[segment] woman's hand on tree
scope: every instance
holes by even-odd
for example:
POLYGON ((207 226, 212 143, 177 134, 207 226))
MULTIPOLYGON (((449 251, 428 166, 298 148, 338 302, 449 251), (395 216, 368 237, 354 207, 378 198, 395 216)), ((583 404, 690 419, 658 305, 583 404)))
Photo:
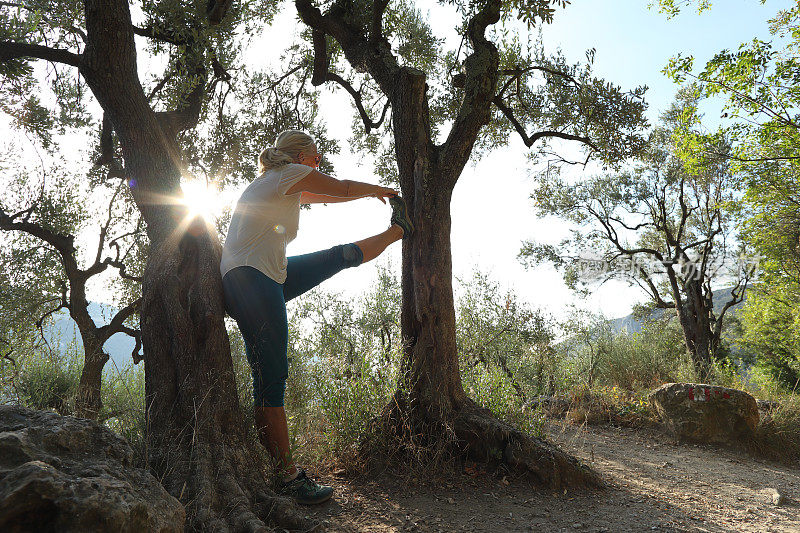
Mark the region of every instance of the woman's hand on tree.
POLYGON ((399 192, 393 189, 375 185, 375 191, 369 196, 377 198, 385 204, 386 202, 385 198, 395 196, 399 196, 399 192))

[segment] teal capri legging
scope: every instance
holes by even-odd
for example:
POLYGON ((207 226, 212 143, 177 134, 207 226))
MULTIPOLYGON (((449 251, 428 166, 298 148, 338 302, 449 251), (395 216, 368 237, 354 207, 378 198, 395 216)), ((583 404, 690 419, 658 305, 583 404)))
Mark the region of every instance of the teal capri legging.
POLYGON ((288 368, 287 352, 288 344, 288 323, 285 303, 315 287, 343 269, 360 265, 363 260, 363 251, 355 244, 337 245, 330 249, 287 258, 287 278, 283 284, 279 284, 255 268, 247 266, 237 267, 224 274, 223 283, 226 310, 235 319, 244 339, 247 358, 252 369, 254 401, 256 406, 274 407, 283 406, 288 368))

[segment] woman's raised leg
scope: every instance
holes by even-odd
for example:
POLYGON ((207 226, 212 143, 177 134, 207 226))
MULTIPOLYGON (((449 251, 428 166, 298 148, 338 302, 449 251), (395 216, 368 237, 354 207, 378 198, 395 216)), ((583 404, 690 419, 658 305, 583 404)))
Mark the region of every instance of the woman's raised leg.
POLYGON ((373 259, 382 253, 388 245, 402 238, 404 232, 398 225, 393 225, 388 229, 381 233, 363 240, 350 244, 335 246, 329 249, 288 258, 287 277, 283 285, 284 298, 287 302, 315 287, 335 274, 346 268, 357 266, 373 259))
POLYGON ((354 243, 362 250, 363 256, 362 264, 372 260, 379 256, 389 245, 403 238, 403 230, 398 225, 394 224, 385 231, 376 235, 354 243))

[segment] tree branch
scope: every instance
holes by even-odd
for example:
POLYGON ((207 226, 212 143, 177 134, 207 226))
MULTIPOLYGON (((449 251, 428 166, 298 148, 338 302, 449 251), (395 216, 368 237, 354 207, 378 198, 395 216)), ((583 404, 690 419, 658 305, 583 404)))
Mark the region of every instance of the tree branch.
POLYGON ((172 34, 156 28, 153 25, 142 28, 143 27, 132 26, 132 30, 134 34, 152 39, 157 41, 164 42, 175 45, 185 45, 189 44, 189 40, 179 38, 172 34))
POLYGON ((139 353, 142 346, 141 339, 141 331, 130 328, 124 325, 120 330, 120 332, 124 333, 134 338, 135 342, 135 345, 131 353, 134 364, 137 364, 142 361, 143 357, 139 353))
MULTIPOLYGON (((360 29, 349 23, 341 6, 335 3, 325 15, 314 5, 313 0, 295 0, 295 6, 303 22, 308 26, 323 36, 330 35, 339 43, 349 63, 356 69, 362 68, 368 70, 370 74, 390 100, 393 96, 398 72, 400 67, 395 56, 391 53, 391 46, 385 38, 366 40, 360 29)), ((328 60, 323 57, 318 57, 317 51, 321 45, 321 39, 312 32, 312 39, 315 39, 315 70, 322 72, 327 72, 327 67, 322 71, 322 66, 328 66, 322 62, 328 60)))
POLYGON ((385 104, 379 120, 376 122, 371 120, 366 110, 363 105, 362 98, 360 92, 356 91, 349 82, 337 74, 329 72, 325 74, 325 81, 332 81, 338 84, 342 87, 350 94, 362 120, 367 134, 373 129, 377 129, 382 123, 386 115, 387 110, 390 104, 388 98, 385 104))
POLYGON ((800 160, 800 156, 769 156, 757 158, 744 158, 728 154, 725 154, 709 150, 705 150, 706 153, 716 156, 741 162, 761 162, 784 161, 800 160))
MULTIPOLYGON (((367 134, 373 129, 377 129, 382 124, 389 106, 389 101, 387 100, 380 118, 377 122, 371 120, 364 106, 360 92, 355 90, 349 82, 337 74, 329 71, 330 59, 328 55, 326 37, 322 31, 316 29, 312 30, 312 43, 314 51, 314 62, 311 82, 314 87, 329 81, 333 81, 342 87, 350 94, 362 120, 367 134)), ((377 23, 380 28, 380 18, 388 2, 384 0, 377 0, 373 9, 379 9, 378 4, 383 3, 377 23)), ((371 35, 370 40, 374 40, 371 35)))
POLYGON ((382 22, 384 13, 390 0, 374 0, 373 3, 372 18, 370 32, 369 41, 373 43, 377 42, 383 38, 382 27, 382 22))
POLYGON ((312 32, 312 44, 314 52, 314 56, 312 78, 311 82, 313 86, 318 86, 324 83, 327 79, 327 75, 329 71, 330 59, 327 50, 327 45, 325 33, 320 30, 314 29, 312 32))
POLYGON ((106 114, 104 114, 101 128, 100 141, 100 157, 96 160, 95 165, 99 167, 114 162, 113 126, 110 120, 106 114))
POLYGON ((0 207, 0 229, 8 231, 20 231, 36 237, 52 246, 59 255, 65 268, 67 276, 70 279, 79 272, 75 255, 76 250, 74 246, 74 236, 70 235, 62 235, 38 224, 29 222, 25 220, 16 222, 15 217, 26 211, 19 212, 13 217, 6 214, 4 210, 0 207))
POLYGON ((589 147, 596 152, 601 150, 588 137, 575 135, 557 131, 547 130, 541 131, 529 136, 526 132, 523 125, 517 120, 512 111, 498 95, 491 101, 497 106, 510 122, 522 139, 525 145, 529 148, 539 139, 550 137, 581 142, 589 147))
POLYGON ((200 117, 205 91, 205 85, 206 69, 202 66, 198 66, 196 72, 198 78, 194 86, 186 96, 184 103, 178 109, 170 111, 155 113, 161 123, 173 136, 182 131, 193 128, 198 124, 200 117))
POLYGON ((498 80, 499 53, 496 46, 485 37, 486 29, 500 20, 501 1, 497 0, 488 0, 467 24, 467 36, 474 50, 464 61, 465 76, 464 81, 464 94, 462 102, 447 139, 441 148, 440 161, 451 167, 442 169, 456 179, 468 160, 480 129, 491 121, 491 106, 498 80))
POLYGON ((81 60, 81 55, 66 50, 33 44, 10 41, 0 41, 0 62, 4 62, 15 59, 24 58, 35 58, 68 65, 78 67, 81 60))
POLYGON ((43 337, 44 335, 42 330, 42 326, 44 322, 48 317, 62 309, 70 310, 70 307, 67 301, 66 290, 66 285, 62 282, 61 304, 55 308, 48 311, 44 314, 36 321, 36 325, 43 337))
POLYGON ((105 341, 106 340, 115 334, 121 332, 125 333, 124 328, 124 322, 135 313, 138 312, 141 304, 141 299, 140 297, 118 311, 117 312, 109 323, 97 329, 99 337, 105 341))
POLYGON ((117 260, 113 260, 109 258, 104 259, 104 264, 118 269, 120 277, 124 279, 141 283, 144 279, 140 276, 134 276, 127 273, 127 268, 125 264, 121 261, 117 260))
MULTIPOLYGON (((0 1, 0 7, 11 7, 25 10, 32 13, 36 13, 42 20, 53 26, 59 26, 58 22, 52 20, 42 14, 40 9, 24 5, 22 3, 14 2, 0 1)), ((63 28, 79 36, 85 44, 87 41, 87 35, 82 29, 72 25, 64 26, 63 28)))
POLYGON ((233 0, 209 0, 207 4, 206 12, 210 25, 218 25, 224 18, 233 2, 233 0))

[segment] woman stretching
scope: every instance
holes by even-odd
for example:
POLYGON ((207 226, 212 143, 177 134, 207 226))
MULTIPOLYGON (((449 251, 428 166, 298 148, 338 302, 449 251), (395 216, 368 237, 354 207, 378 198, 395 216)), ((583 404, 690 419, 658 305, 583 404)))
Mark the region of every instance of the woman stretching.
POLYGON ((319 485, 307 477, 303 469, 296 466, 291 457, 284 401, 285 384, 288 373, 287 351, 288 329, 285 302, 306 292, 343 269, 360 265, 380 255, 388 245, 414 232, 404 203, 393 189, 356 181, 335 179, 317 170, 321 159, 313 139, 303 131, 287 130, 278 136, 274 147, 265 149, 259 156, 260 175, 243 192, 237 203, 223 249, 221 264, 226 310, 236 321, 245 341, 246 353, 253 375, 255 420, 259 439, 277 463, 281 492, 304 504, 320 503, 329 499, 334 491, 331 487, 319 485), (363 197, 388 198, 392 207, 391 226, 381 233, 363 240, 308 254, 286 258, 286 245, 297 236, 300 203, 329 203, 350 201, 363 197))

